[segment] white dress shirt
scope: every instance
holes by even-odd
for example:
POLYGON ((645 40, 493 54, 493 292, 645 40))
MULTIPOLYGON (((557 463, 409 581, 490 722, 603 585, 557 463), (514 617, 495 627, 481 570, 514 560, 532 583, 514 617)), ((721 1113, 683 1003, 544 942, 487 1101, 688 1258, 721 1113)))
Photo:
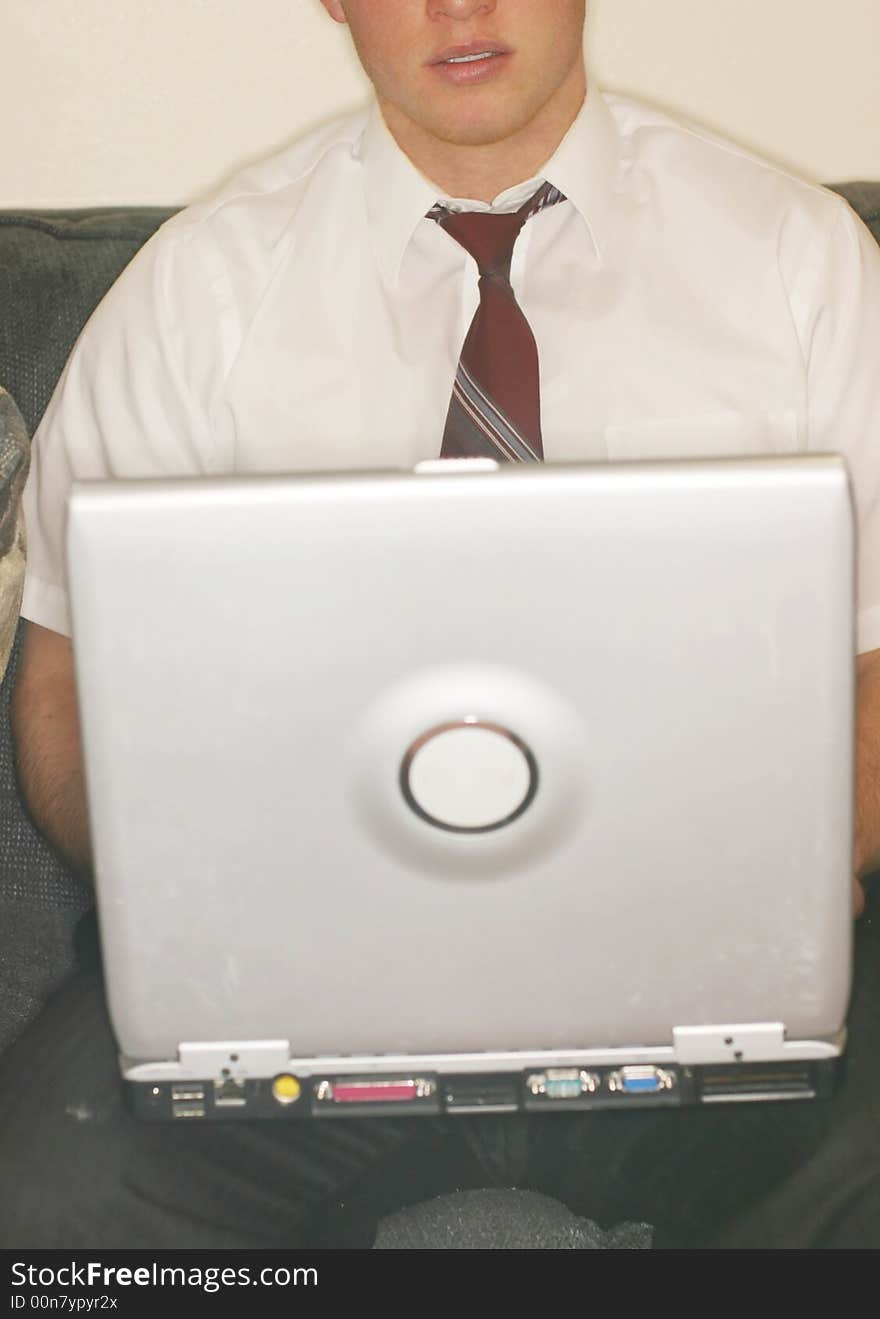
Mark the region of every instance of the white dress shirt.
MULTIPOLYGON (((166 223, 126 269, 82 333, 35 438, 25 506, 29 540, 23 615, 59 632, 69 632, 63 545, 66 500, 72 479, 408 466, 438 456, 459 352, 478 300, 476 263, 426 213, 436 201, 481 210, 481 203, 445 197, 399 151, 375 106, 305 137, 166 223)), ((493 207, 513 210, 546 178, 568 198, 529 221, 517 242, 510 279, 539 344, 543 425, 546 461, 836 451, 846 456, 856 494, 859 537, 859 650, 880 648, 880 249, 845 202, 699 130, 594 87, 574 125, 539 176, 499 196, 493 207)))

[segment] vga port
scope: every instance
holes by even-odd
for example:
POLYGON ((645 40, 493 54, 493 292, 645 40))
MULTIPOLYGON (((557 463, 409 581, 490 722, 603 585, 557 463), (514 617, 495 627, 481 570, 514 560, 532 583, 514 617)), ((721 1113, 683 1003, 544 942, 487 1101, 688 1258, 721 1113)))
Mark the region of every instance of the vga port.
POLYGON ((658 1066, 649 1064, 625 1066, 609 1074, 607 1078, 608 1090, 615 1094, 630 1095, 657 1095, 672 1090, 677 1082, 674 1073, 658 1066))

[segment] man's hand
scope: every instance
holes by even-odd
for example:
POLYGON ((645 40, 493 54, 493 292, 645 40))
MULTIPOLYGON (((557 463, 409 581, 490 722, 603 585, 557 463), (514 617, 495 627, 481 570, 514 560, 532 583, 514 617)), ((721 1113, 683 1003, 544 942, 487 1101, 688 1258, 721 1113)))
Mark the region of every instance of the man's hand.
POLYGON ((72 868, 87 876, 91 867, 91 853, 71 639, 30 622, 26 624, 12 707, 12 719, 21 789, 36 823, 72 868))
POLYGON ((865 900, 862 879, 880 869, 880 649, 858 656, 857 679, 856 755, 856 801, 854 910, 857 916, 862 914, 865 900))

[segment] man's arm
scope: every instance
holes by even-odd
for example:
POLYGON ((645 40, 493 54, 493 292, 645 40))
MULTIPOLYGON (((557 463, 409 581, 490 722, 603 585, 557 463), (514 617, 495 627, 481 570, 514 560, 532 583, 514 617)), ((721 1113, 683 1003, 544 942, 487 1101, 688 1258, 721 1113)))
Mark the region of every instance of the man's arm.
POLYGON ((880 649, 858 656, 857 734, 856 739, 856 833, 855 870, 859 879, 880 870, 880 649))
POLYGON ((18 675, 12 701, 12 719, 20 787, 36 823, 70 866, 87 877, 91 867, 91 851, 71 639, 30 622, 25 625, 18 675))

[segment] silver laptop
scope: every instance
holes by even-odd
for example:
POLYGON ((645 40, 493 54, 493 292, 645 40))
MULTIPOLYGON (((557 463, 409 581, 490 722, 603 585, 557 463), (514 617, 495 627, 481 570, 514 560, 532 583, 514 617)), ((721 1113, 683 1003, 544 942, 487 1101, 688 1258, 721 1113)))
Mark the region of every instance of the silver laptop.
POLYGON ((145 1119, 316 1118, 372 1113, 465 1113, 807 1098, 830 1091, 843 1054, 850 985, 854 686, 854 531, 848 474, 837 456, 567 466, 429 463, 410 471, 78 484, 70 501, 69 557, 74 636, 108 1001, 132 1108, 145 1119))

